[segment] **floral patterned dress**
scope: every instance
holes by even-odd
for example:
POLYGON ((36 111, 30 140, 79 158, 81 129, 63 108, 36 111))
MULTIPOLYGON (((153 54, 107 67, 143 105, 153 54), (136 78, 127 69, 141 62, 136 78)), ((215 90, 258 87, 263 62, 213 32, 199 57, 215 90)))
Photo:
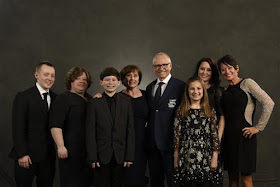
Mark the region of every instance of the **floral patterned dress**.
POLYGON ((215 113, 213 113, 212 117, 207 117, 203 114, 202 114, 200 109, 190 109, 188 112, 188 117, 183 117, 179 115, 176 118, 174 124, 175 125, 174 132, 175 137, 174 141, 175 149, 178 149, 178 167, 175 168, 174 175, 174 182, 175 186, 184 186, 187 182, 192 181, 199 182, 203 183, 208 182, 211 184, 218 185, 220 181, 219 176, 210 170, 210 163, 212 156, 213 151, 219 151, 220 149, 215 113))

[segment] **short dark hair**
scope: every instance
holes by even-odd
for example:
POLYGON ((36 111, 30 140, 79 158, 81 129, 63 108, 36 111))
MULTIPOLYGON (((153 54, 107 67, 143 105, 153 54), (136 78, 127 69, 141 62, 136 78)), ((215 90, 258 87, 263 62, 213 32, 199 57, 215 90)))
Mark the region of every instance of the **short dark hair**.
POLYGON ((229 54, 226 55, 220 59, 219 59, 217 63, 219 71, 220 73, 221 71, 221 64, 227 64, 233 66, 236 71, 237 69, 237 67, 238 65, 235 58, 231 55, 229 54))
POLYGON ((209 65, 211 69, 212 73, 211 79, 210 79, 209 83, 215 86, 218 86, 220 83, 221 82, 219 78, 219 72, 216 64, 213 59, 212 59, 208 57, 203 57, 203 58, 199 60, 196 66, 195 73, 194 72, 193 76, 198 76, 198 74, 199 68, 202 63, 203 62, 207 62, 209 65))
POLYGON ((127 82, 125 78, 127 74, 128 74, 135 71, 138 72, 139 77, 139 81, 138 85, 140 85, 142 78, 142 73, 140 69, 140 68, 135 65, 128 65, 124 67, 120 72, 122 84, 125 86, 127 86, 127 82))
POLYGON ((80 76, 84 73, 86 74, 87 80, 88 88, 91 86, 92 82, 90 73, 86 70, 82 68, 78 67, 74 67, 70 69, 66 76, 65 81, 65 85, 67 89, 67 90, 71 90, 71 83, 73 82, 80 76))
POLYGON ((39 62, 36 66, 35 72, 39 72, 42 66, 45 65, 50 66, 48 67, 53 67, 54 69, 54 66, 51 62, 47 61, 43 61, 39 62))
POLYGON ((103 77, 111 76, 115 76, 118 80, 119 82, 120 78, 120 74, 116 69, 112 67, 107 67, 109 68, 105 68, 100 74, 100 80, 102 80, 105 78, 103 77))

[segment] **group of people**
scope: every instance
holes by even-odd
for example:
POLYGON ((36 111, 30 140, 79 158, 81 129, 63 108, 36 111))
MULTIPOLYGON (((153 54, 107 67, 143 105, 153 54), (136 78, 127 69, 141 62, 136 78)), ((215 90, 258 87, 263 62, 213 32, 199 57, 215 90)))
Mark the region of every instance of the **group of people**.
POLYGON ((57 96, 51 89, 55 80, 55 69, 52 63, 44 61, 38 64, 35 71, 36 85, 16 95, 13 105, 12 118, 12 129, 14 146, 9 156, 14 159, 15 180, 18 186, 31 186, 35 175, 37 186, 52 187, 55 173, 56 150, 58 159, 60 183, 62 187, 85 187, 94 186, 98 187, 145 186, 150 183, 151 187, 176 186, 210 187, 215 186, 223 186, 223 170, 228 171, 230 187, 239 187, 239 176, 244 187, 253 186, 252 175, 256 170, 256 134, 264 129, 269 119, 273 109, 274 103, 267 93, 260 88, 256 82, 249 78, 242 78, 238 76, 239 66, 233 56, 227 55, 218 60, 217 64, 210 58, 202 58, 197 64, 194 74, 187 82, 177 79, 171 75, 172 62, 168 54, 162 52, 155 54, 152 63, 152 68, 157 78, 146 87, 146 91, 138 88, 142 78, 142 71, 136 65, 127 65, 119 72, 113 67, 105 68, 100 74, 100 84, 105 91, 101 94, 96 94, 93 98, 87 91, 92 82, 90 73, 83 68, 75 67, 68 72, 65 81, 67 91, 57 96), (257 100, 263 105, 261 115, 257 123, 252 123, 257 100), (229 83, 226 88, 220 87, 219 74, 229 83), (122 83, 126 88, 117 93, 118 86, 122 83), (148 165, 149 177, 145 176, 146 172, 146 165, 148 165))

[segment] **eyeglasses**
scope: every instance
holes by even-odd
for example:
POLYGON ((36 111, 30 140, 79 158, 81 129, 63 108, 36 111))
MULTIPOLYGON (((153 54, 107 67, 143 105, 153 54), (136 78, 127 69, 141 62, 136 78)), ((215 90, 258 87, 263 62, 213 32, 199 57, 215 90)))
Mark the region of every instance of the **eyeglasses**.
POLYGON ((162 67, 165 68, 167 68, 170 63, 164 63, 166 64, 161 64, 153 65, 154 68, 159 69, 162 67))

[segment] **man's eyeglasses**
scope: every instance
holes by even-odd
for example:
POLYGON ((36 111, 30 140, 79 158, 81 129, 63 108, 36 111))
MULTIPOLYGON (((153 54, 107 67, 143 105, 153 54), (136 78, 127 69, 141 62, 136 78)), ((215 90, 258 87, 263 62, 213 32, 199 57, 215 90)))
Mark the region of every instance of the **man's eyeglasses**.
POLYGON ((153 65, 154 68, 159 69, 162 67, 165 68, 167 68, 170 63, 164 63, 166 64, 161 64, 153 65))

